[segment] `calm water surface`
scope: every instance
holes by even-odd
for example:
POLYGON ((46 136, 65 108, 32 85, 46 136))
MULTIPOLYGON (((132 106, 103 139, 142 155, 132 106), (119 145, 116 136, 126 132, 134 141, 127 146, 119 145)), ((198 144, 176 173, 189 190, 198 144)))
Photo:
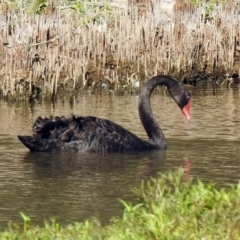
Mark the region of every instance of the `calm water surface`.
POLYGON ((35 224, 39 224, 53 216, 63 225, 76 221, 81 221, 92 216, 98 216, 103 223, 107 223, 111 217, 121 215, 123 209, 118 200, 119 198, 129 201, 136 201, 130 187, 140 186, 141 180, 154 176, 159 172, 164 173, 182 166, 186 169, 186 179, 190 176, 197 177, 206 182, 211 181, 215 182, 217 186, 226 186, 230 184, 236 184, 240 178, 239 140, 240 132, 240 93, 239 88, 228 89, 224 88, 214 89, 189 88, 192 96, 191 120, 187 123, 172 99, 164 93, 152 95, 152 109, 162 128, 168 141, 168 151, 161 151, 142 153, 108 154, 63 154, 29 153, 17 138, 17 134, 30 134, 33 122, 39 116, 80 114, 81 115, 93 115, 109 119, 116 122, 140 136, 147 138, 139 119, 137 108, 138 97, 129 95, 119 96, 115 94, 100 94, 96 95, 86 94, 75 97, 71 103, 67 97, 59 99, 54 108, 51 104, 41 103, 31 106, 25 102, 12 102, 0 101, 0 124, 1 128, 0 141, 0 226, 5 227, 10 220, 17 223, 21 222, 19 212, 23 212, 30 217, 35 224))

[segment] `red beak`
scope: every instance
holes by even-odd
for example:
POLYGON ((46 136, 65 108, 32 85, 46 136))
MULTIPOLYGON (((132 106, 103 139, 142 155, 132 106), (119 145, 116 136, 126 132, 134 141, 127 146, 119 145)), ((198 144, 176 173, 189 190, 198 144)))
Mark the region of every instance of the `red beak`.
POLYGON ((190 113, 189 112, 191 103, 190 98, 187 105, 184 106, 186 107, 183 107, 182 112, 188 121, 189 120, 191 119, 190 113))

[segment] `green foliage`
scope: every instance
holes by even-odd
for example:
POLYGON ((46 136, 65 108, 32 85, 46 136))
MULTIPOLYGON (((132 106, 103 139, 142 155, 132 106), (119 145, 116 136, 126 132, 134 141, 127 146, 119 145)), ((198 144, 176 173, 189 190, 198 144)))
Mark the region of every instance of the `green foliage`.
POLYGON ((9 0, 11 1, 7 1, 5 4, 10 10, 11 8, 11 11, 19 10, 21 7, 21 2, 20 2, 17 0, 9 0))
POLYGON ((85 11, 86 11, 83 3, 77 2, 73 5, 72 4, 72 9, 76 10, 76 11, 80 16, 84 16, 85 15, 85 11))
POLYGON ((0 233, 0 240, 23 239, 81 239, 85 240, 98 239, 111 239, 115 240, 128 239, 134 240, 163 239, 169 240, 174 239, 180 240, 191 239, 240 239, 240 217, 239 213, 240 203, 240 183, 235 187, 229 187, 229 189, 222 189, 218 190, 212 183, 205 184, 200 181, 193 182, 193 180, 186 182, 183 181, 183 173, 180 169, 177 173, 165 175, 159 175, 158 179, 152 178, 147 183, 142 183, 141 187, 133 190, 140 203, 134 205, 120 200, 124 207, 123 217, 112 220, 111 224, 105 227, 101 227, 100 222, 96 219, 91 219, 81 223, 77 223, 64 227, 61 226, 53 219, 42 228, 30 226, 30 218, 21 213, 24 223, 23 230, 15 229, 11 226, 6 230, 0 233))
POLYGON ((6 1, 5 4, 9 10, 17 13, 20 12, 25 12, 29 14, 33 14, 31 13, 38 14, 42 14, 40 13, 49 7, 49 1, 45 0, 24 1, 16 0, 9 0, 11 1, 6 1))
POLYGON ((25 233, 28 229, 29 229, 31 221, 31 219, 23 213, 20 213, 21 216, 24 222, 24 226, 23 224, 24 228, 25 229, 23 229, 25 233))
POLYGON ((227 2, 227 0, 210 0, 203 2, 204 1, 195 0, 191 0, 194 5, 200 7, 204 7, 205 9, 205 13, 208 18, 214 11, 219 4, 226 4, 227 2))
POLYGON ((227 0, 209 0, 205 1, 197 0, 191 0, 192 3, 196 6, 201 6, 202 4, 211 5, 216 5, 220 3, 224 4, 227 3, 227 0))
POLYGON ((214 11, 219 4, 226 4, 227 2, 227 0, 209 0, 205 1, 195 0, 191 0, 191 1, 195 6, 204 8, 205 12, 205 17, 206 19, 210 19, 212 14, 213 14, 214 11))
POLYGON ((33 9, 33 11, 35 14, 39 14, 49 6, 47 5, 49 5, 47 0, 34 0, 36 1, 32 1, 31 4, 32 4, 31 9, 33 9))
MULTIPOLYGON (((4 3, 8 10, 12 11, 16 13, 20 12, 24 12, 28 14, 36 14, 38 15, 45 11, 47 11, 49 8, 56 9, 60 6, 58 0, 52 1, 50 2, 46 0, 36 0, 30 1, 10 0, 5 2, 4 3)), ((103 13, 104 11, 109 13, 113 10, 110 4, 106 2, 103 6, 97 7, 93 4, 92 8, 89 4, 87 8, 84 2, 78 1, 71 1, 65 0, 67 1, 63 1, 59 2, 64 6, 68 6, 72 9, 76 11, 76 13, 82 17, 86 16, 87 12, 91 11, 94 12, 103 13)))

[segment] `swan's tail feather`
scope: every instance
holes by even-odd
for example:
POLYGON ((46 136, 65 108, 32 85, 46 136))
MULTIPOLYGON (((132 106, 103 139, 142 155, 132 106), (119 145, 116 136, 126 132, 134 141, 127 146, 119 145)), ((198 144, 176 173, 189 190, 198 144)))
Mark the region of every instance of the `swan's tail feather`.
POLYGON ((18 136, 19 140, 31 151, 45 151, 52 152, 55 148, 56 150, 56 142, 54 143, 47 139, 37 138, 30 136, 18 136))

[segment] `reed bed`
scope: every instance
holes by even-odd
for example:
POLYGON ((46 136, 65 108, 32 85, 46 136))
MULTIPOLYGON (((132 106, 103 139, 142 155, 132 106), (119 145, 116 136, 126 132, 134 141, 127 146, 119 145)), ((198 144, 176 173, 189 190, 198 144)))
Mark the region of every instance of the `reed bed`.
POLYGON ((190 72, 202 72, 207 73, 216 72, 220 69, 225 72, 240 71, 240 10, 237 2, 232 1, 225 5, 219 4, 209 11, 208 5, 203 3, 198 7, 189 8, 188 11, 178 8, 171 14, 162 13, 159 3, 152 4, 148 3, 144 5, 146 11, 140 12, 138 4, 113 3, 109 2, 92 4, 84 1, 82 5, 58 5, 54 2, 39 13, 30 13, 26 11, 26 7, 16 11, 6 6, 5 2, 0 2, 0 67, 0 87, 2 96, 14 96, 32 91, 33 85, 39 87, 45 93, 55 94, 62 89, 65 91, 100 88, 106 87, 116 90, 133 85, 138 80, 142 81, 156 74, 170 74, 183 80, 190 72))

